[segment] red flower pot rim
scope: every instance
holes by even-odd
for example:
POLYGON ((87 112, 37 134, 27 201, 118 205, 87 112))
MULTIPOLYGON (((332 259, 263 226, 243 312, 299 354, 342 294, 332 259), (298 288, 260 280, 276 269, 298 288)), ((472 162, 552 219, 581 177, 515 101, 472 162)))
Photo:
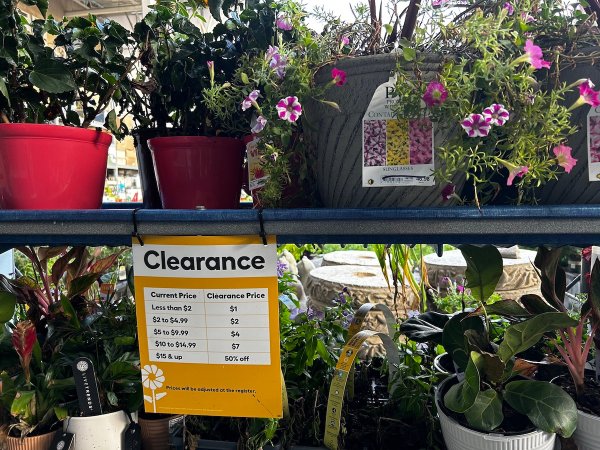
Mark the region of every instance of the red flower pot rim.
POLYGON ((109 145, 112 141, 112 135, 101 130, 87 129, 60 125, 48 124, 18 123, 0 124, 0 134, 4 137, 11 137, 24 136, 34 139, 55 139, 88 142, 95 140, 98 144, 109 145))
POLYGON ((150 146, 152 146, 152 143, 159 143, 167 144, 172 147, 177 146, 188 146, 196 141, 204 143, 214 141, 216 144, 220 142, 240 142, 241 139, 229 137, 209 136, 169 136, 165 137, 158 137, 152 138, 148 140, 150 146))

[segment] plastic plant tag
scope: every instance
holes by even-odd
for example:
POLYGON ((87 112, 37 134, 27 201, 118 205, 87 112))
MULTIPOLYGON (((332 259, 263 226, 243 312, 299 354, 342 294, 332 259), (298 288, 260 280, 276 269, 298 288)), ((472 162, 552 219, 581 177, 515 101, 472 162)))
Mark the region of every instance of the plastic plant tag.
POLYGON ((141 450, 141 429, 140 425, 134 422, 130 422, 129 426, 128 426, 123 433, 123 450, 141 450))
POLYGON ((434 126, 430 119, 426 117, 415 119, 397 118, 393 110, 398 100, 394 95, 394 88, 396 80, 395 75, 377 88, 362 121, 363 130, 363 187, 418 186, 433 186, 435 182, 433 174, 434 164, 434 126))
POLYGON ((101 415, 102 411, 94 367, 91 360, 84 357, 79 357, 73 362, 72 367, 76 390, 80 409, 82 416, 92 416, 101 415))
POLYGON ((57 432, 48 450, 71 450, 73 446, 74 438, 74 434, 65 432, 57 432))
POLYGON ((600 107, 590 108, 587 118, 587 133, 588 155, 589 181, 600 181, 600 107))
POLYGON ((376 336, 380 339, 386 349, 386 353, 389 363, 388 367, 390 380, 393 379, 395 373, 399 365, 399 354, 396 346, 388 334, 367 330, 362 330, 351 337, 343 348, 334 373, 334 377, 331 383, 328 399, 324 441, 325 447, 331 450, 337 450, 340 431, 341 417, 345 391, 350 374, 353 374, 352 368, 356 359, 358 352, 367 339, 376 336))
POLYGON ((264 186, 269 176, 265 173, 261 164, 259 152, 257 146, 259 141, 258 137, 247 144, 246 149, 247 155, 248 177, 248 186, 251 192, 264 186))

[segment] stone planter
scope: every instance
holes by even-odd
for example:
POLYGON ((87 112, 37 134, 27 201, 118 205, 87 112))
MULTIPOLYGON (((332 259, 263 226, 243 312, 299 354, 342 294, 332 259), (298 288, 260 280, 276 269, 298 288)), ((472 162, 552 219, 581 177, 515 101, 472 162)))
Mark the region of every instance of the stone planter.
POLYGON ((13 437, 7 437, 6 442, 7 450, 47 450, 50 446, 54 437, 55 432, 51 432, 46 434, 38 436, 28 437, 22 438, 24 439, 13 437))
POLYGON ((443 395, 451 384, 455 382, 455 377, 450 377, 441 383, 436 390, 436 404, 437 408, 443 435, 448 450, 553 450, 554 448, 556 435, 540 431, 536 431, 528 433, 508 436, 497 434, 486 433, 472 430, 461 425, 456 421, 445 413, 442 405, 443 399, 443 395))
MULTIPOLYGON (((410 206, 438 206, 442 204, 441 192, 444 185, 370 188, 362 188, 362 120, 377 87, 388 80, 391 72, 396 66, 396 55, 387 54, 344 59, 337 62, 335 66, 347 72, 347 83, 342 87, 328 89, 325 98, 340 105, 341 112, 318 102, 306 105, 305 123, 305 135, 315 154, 309 161, 316 176, 318 193, 321 201, 325 207, 387 207, 410 206)), ((425 79, 434 77, 441 67, 441 59, 433 56, 427 59, 419 66, 425 79)), ((316 80, 317 84, 325 84, 331 80, 331 66, 326 66, 317 75, 316 80)), ((445 141, 444 135, 436 133, 434 143, 436 147, 445 141)), ((457 185, 461 185, 461 180, 456 180, 457 185)), ((436 168, 440 165, 436 157, 436 168)))

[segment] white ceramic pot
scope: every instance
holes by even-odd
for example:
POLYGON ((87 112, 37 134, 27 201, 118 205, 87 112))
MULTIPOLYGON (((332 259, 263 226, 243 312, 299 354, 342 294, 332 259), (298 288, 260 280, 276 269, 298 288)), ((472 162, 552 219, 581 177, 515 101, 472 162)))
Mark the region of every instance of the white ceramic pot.
MULTIPOLYGON (((448 450, 553 450, 555 442, 556 435, 541 431, 536 431, 526 434, 506 436, 475 431, 461 425, 452 418, 446 415, 441 407, 442 399, 442 394, 447 390, 443 388, 449 383, 454 383, 455 377, 453 376, 443 381, 436 390, 436 402, 443 435, 448 450)), ((598 450, 597 446, 594 450, 598 450)))
POLYGON ((577 428, 574 434, 574 438, 579 450, 596 450, 600 449, 600 417, 583 412, 578 410, 578 415, 577 428))
MULTIPOLYGON (((116 412, 97 416, 83 417, 73 417, 67 418, 64 422, 64 431, 75 434, 74 446, 72 450, 122 450, 123 433, 130 423, 129 419, 123 410, 116 412)), ((135 421, 137 415, 132 415, 135 421)))

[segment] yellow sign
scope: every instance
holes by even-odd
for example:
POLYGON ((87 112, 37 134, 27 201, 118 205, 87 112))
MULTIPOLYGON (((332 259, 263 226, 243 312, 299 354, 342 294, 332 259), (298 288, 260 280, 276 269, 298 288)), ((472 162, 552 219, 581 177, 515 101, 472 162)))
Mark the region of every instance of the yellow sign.
POLYGON ((276 271, 276 247, 274 238, 269 238, 266 247, 257 236, 219 237, 173 237, 143 236, 143 246, 135 238, 132 243, 135 278, 136 304, 145 405, 146 412, 242 417, 282 418, 282 386, 280 362, 278 289, 276 271))

